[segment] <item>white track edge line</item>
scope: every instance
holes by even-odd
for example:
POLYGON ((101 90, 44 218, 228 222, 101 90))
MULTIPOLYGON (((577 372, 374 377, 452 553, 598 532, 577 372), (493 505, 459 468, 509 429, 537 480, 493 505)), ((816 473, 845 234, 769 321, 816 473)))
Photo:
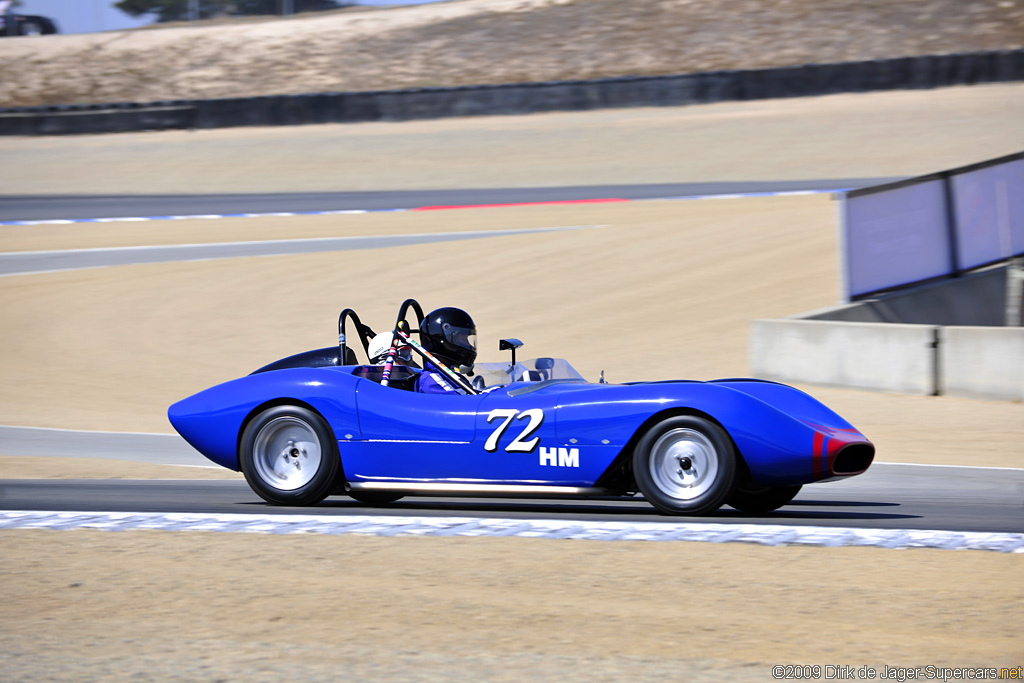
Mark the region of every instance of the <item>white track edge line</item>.
POLYGON ((281 534, 313 533, 330 535, 357 534, 380 536, 412 535, 417 536, 490 536, 571 540, 622 541, 678 541, 724 543, 742 542, 771 546, 798 545, 832 547, 877 547, 891 549, 917 549, 982 550, 1006 553, 1024 553, 1024 533, 894 529, 706 523, 642 523, 563 520, 438 517, 400 517, 242 514, 16 511, 0 511, 0 529, 87 529, 113 531, 138 530, 202 531, 281 534))

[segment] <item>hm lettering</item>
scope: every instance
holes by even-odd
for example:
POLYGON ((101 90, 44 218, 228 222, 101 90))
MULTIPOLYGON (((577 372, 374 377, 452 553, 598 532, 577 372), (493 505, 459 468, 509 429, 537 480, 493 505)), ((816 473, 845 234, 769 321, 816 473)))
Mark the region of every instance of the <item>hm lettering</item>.
POLYGON ((540 447, 540 466, 547 466, 572 467, 579 467, 579 448, 554 448, 540 447))

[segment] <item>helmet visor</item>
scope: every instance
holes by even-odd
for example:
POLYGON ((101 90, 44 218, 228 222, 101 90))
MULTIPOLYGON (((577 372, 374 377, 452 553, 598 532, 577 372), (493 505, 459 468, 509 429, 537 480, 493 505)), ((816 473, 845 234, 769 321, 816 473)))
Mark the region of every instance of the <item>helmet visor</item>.
POLYGON ((476 333, 475 329, 457 327, 449 325, 445 325, 443 330, 445 338, 449 343, 456 347, 469 350, 476 351, 476 333))

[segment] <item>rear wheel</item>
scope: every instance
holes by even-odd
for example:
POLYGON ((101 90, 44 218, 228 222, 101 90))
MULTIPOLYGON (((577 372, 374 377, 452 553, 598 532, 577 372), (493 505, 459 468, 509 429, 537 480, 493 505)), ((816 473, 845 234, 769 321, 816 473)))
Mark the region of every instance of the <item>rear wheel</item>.
POLYGON ((775 510, 789 503, 798 494, 802 487, 798 485, 794 486, 761 486, 751 483, 740 483, 727 501, 728 505, 740 511, 750 513, 763 513, 775 510))
POLYGON ((674 515, 703 515, 718 509, 732 493, 736 475, 736 455, 730 438, 720 426, 706 419, 695 416, 680 416, 663 420, 650 429, 639 442, 633 457, 633 469, 637 485, 647 500, 662 513, 674 515))
POLYGON ((264 411, 255 417, 244 430, 241 445, 241 468, 252 490, 272 504, 305 506, 319 503, 334 489, 340 472, 340 460, 331 430, 323 419, 312 411, 296 406, 278 406, 264 411))

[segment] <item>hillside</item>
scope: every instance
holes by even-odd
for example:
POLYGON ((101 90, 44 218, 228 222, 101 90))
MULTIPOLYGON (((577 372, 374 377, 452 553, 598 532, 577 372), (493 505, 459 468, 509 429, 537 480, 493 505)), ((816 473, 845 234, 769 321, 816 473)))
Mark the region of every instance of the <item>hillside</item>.
POLYGON ((262 21, 215 22, 96 34, 3 39, 0 43, 0 106, 14 106, 204 98, 331 91, 367 90, 633 75, 680 73, 1017 48, 1024 48, 1024 0, 618 0, 459 0, 435 5, 384 9, 359 8, 262 21))

